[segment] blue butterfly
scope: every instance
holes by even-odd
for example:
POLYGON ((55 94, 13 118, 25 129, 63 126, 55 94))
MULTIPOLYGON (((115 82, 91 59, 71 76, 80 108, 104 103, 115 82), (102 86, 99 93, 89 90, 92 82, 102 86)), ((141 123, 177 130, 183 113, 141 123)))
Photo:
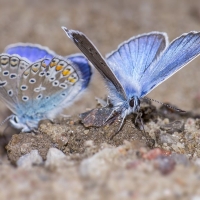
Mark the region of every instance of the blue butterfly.
POLYGON ((152 32, 134 37, 130 38, 129 40, 124 42, 114 51, 107 56, 105 61, 103 57, 89 39, 82 33, 78 31, 72 30, 62 27, 67 35, 77 46, 103 76, 109 89, 109 99, 114 108, 115 112, 119 113, 122 119, 122 124, 127 115, 134 113, 139 113, 140 107, 140 101, 143 97, 147 99, 146 95, 156 87, 175 73, 200 54, 200 32, 190 32, 182 35, 174 40, 168 45, 168 38, 166 33, 158 32, 152 32))
POLYGON ((37 128, 40 120, 45 119, 52 119, 66 107, 73 103, 75 98, 77 98, 87 87, 90 81, 91 75, 91 68, 86 58, 80 54, 76 54, 65 57, 62 57, 45 47, 39 45, 18 43, 18 44, 11 45, 6 48, 4 53, 0 54, 0 98, 14 114, 8 117, 13 127, 20 129, 24 132, 28 132, 37 128))

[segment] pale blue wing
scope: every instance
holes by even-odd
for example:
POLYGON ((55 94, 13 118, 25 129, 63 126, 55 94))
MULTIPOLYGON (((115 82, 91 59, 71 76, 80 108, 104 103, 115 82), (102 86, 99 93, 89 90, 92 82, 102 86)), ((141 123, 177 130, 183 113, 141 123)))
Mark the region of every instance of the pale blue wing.
POLYGON ((165 48, 168 42, 167 37, 165 33, 155 32, 150 32, 152 33, 140 35, 132 38, 125 42, 120 45, 117 50, 108 55, 106 59, 109 66, 114 73, 117 78, 120 82, 124 89, 128 98, 135 96, 141 96, 142 89, 139 81, 141 76, 144 74, 147 69, 151 64, 162 52, 165 48))
POLYGON ((164 81, 175 73, 183 67, 189 62, 193 59, 200 54, 200 32, 189 32, 191 33, 184 34, 174 40, 163 53, 160 58, 153 62, 151 66, 147 69, 139 81, 142 87, 142 92, 141 96, 143 96, 150 92, 150 91, 164 81))
POLYGON ((6 47, 5 50, 6 53, 11 55, 16 54, 23 58, 25 58, 32 63, 44 58, 52 60, 51 59, 56 56, 56 53, 52 51, 47 47, 42 46, 38 44, 20 43, 15 43, 17 44, 12 44, 6 47))

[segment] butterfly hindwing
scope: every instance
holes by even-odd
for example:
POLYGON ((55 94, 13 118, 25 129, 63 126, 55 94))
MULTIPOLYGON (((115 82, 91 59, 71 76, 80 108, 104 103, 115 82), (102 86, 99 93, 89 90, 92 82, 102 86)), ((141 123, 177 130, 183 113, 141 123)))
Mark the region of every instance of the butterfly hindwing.
POLYGON ((171 76, 200 54, 200 32, 190 32, 190 33, 182 35, 170 43, 170 44, 160 57, 152 63, 152 64, 145 72, 141 77, 140 82, 142 86, 142 96, 146 95, 148 93, 154 88, 161 83, 171 76))
POLYGON ((53 116, 59 112, 61 108, 65 107, 69 104, 73 103, 75 98, 83 89, 83 82, 81 82, 77 71, 73 63, 69 60, 59 57, 55 57, 47 64, 43 61, 47 60, 41 60, 34 63, 23 73, 20 88, 25 88, 26 86, 28 90, 24 90, 20 92, 19 98, 23 101, 22 103, 23 107, 26 107, 25 114, 29 116, 35 115, 39 113, 47 118, 49 116, 53 116))
POLYGON ((73 63, 76 70, 80 77, 82 84, 82 89, 85 89, 88 85, 90 81, 92 73, 90 65, 88 61, 83 55, 79 54, 75 54, 71 55, 67 57, 65 57, 73 63))
POLYGON ((91 70, 91 68, 88 61, 87 61, 85 57, 79 54, 76 54, 69 56, 61 60, 63 61, 57 60, 57 65, 54 67, 60 69, 60 64, 62 61, 62 63, 64 67, 55 75, 60 78, 56 80, 59 80, 59 86, 61 90, 57 94, 54 98, 53 102, 58 102, 59 104, 58 108, 59 107, 63 107, 63 105, 68 106, 72 103, 77 96, 80 95, 83 90, 87 87, 92 75, 91 70))

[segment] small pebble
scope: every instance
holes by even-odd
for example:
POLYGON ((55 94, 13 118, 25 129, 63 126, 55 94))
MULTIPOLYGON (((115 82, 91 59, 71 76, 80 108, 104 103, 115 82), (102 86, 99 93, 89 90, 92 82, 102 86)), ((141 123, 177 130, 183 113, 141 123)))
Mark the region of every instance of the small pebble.
POLYGON ((86 142, 85 140, 84 146, 89 147, 95 146, 94 145, 94 141, 92 140, 87 140, 86 142))
POLYGON ((85 130, 84 133, 84 134, 88 134, 89 132, 89 130, 85 130))
POLYGON ((50 148, 47 154, 47 158, 45 164, 47 167, 52 166, 56 166, 60 163, 58 162, 66 158, 66 156, 63 152, 56 148, 50 148))
POLYGON ((166 175, 170 173, 174 170, 176 163, 170 156, 166 156, 163 155, 159 156, 154 160, 154 164, 155 168, 159 170, 162 173, 160 174, 166 175))
POLYGON ((38 150, 32 150, 31 152, 22 156, 18 159, 17 164, 18 167, 22 167, 26 168, 27 167, 31 167, 33 165, 39 165, 43 163, 43 160, 41 156, 39 155, 38 150))

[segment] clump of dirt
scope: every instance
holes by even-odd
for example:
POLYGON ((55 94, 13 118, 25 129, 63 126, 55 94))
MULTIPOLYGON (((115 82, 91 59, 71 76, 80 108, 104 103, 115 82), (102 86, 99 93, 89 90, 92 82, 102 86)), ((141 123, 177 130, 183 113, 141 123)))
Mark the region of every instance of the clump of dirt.
POLYGON ((49 148, 53 147, 54 145, 49 136, 44 134, 25 133, 20 133, 22 134, 17 134, 13 135, 10 141, 6 147, 7 151, 7 154, 10 161, 15 164, 21 156, 22 156, 29 153, 33 150, 38 150, 39 154, 41 155, 43 159, 45 159, 49 148))

